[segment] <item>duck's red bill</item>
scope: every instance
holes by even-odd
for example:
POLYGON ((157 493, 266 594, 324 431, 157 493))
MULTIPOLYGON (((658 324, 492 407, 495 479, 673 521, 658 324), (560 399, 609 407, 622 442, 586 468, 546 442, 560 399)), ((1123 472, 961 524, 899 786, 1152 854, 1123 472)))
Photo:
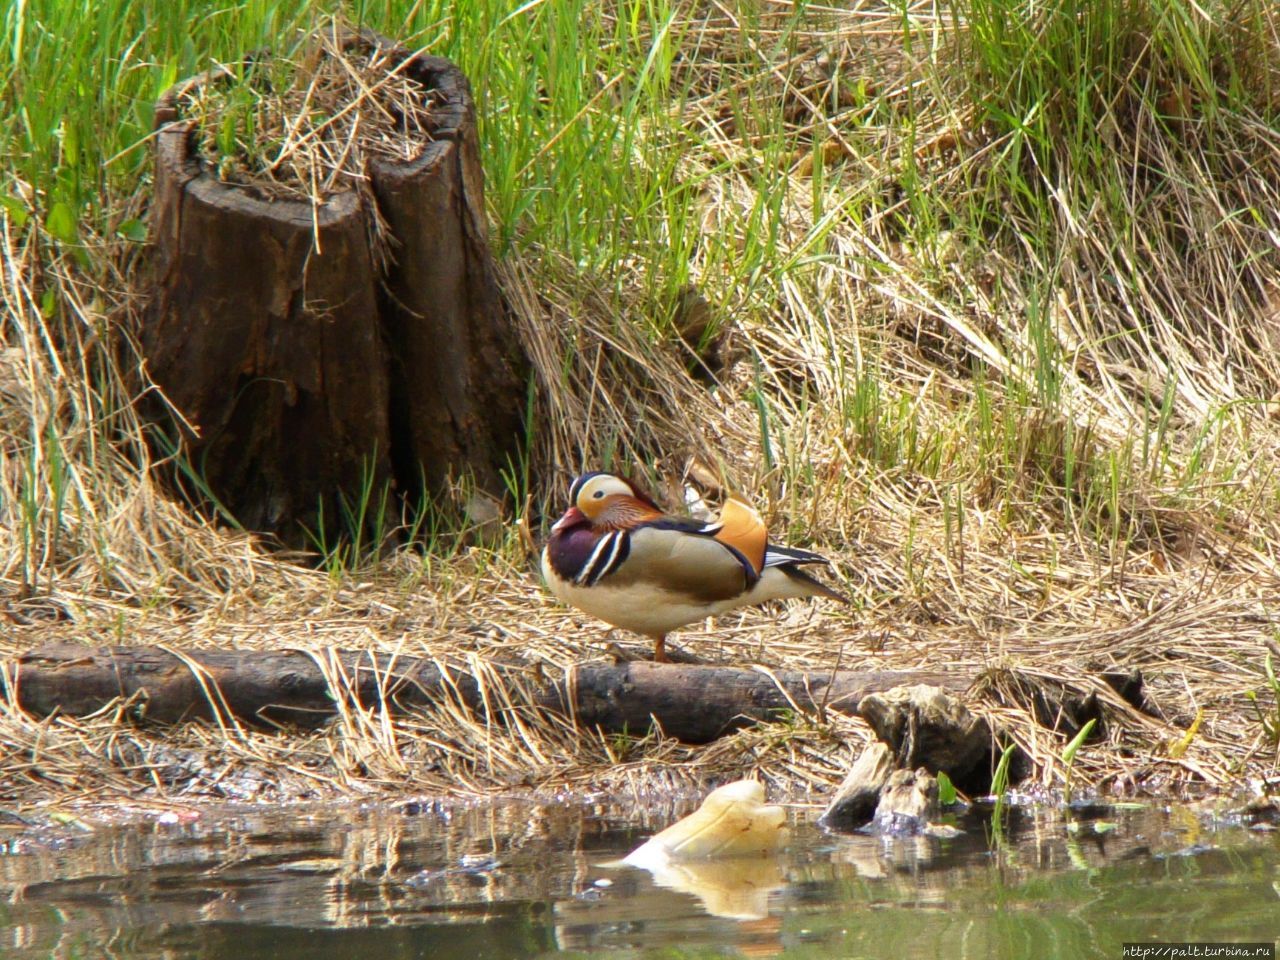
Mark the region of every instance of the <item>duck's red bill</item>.
POLYGON ((582 522, 586 520, 585 515, 576 507, 571 506, 555 524, 552 528, 553 532, 559 531, 582 522))

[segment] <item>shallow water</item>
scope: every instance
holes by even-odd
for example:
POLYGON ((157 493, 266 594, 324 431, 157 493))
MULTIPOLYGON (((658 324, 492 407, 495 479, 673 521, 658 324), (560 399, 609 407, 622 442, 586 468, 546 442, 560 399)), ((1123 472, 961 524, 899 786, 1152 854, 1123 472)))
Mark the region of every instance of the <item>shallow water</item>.
POLYGON ((1273 941, 1280 933, 1280 841, 1277 834, 1217 823, 1184 808, 1076 810, 1069 821, 1051 809, 1017 809, 1000 841, 989 836, 987 815, 954 820, 966 832, 953 839, 892 840, 824 834, 808 810, 794 812, 790 845, 781 857, 689 870, 659 879, 637 869, 609 865, 688 808, 502 805, 456 807, 412 804, 398 808, 252 809, 133 813, 132 824, 83 830, 78 824, 12 825, 0 834, 0 955, 6 958, 87 957, 259 960, 276 957, 471 960, 584 956, 667 958, 741 956, 826 957, 1120 957, 1124 941, 1273 941))

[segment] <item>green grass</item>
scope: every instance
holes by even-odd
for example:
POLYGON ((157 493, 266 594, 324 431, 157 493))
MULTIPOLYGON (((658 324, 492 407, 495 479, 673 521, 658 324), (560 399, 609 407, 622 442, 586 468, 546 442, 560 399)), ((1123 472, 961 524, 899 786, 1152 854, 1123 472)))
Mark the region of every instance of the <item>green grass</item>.
POLYGON ((1002 751, 992 778, 991 795, 995 798, 992 811, 991 824, 991 835, 997 846, 1003 844, 1008 791, 1012 783, 1011 776, 1011 762, 1018 748, 1016 744, 1009 744, 1002 751))
POLYGON ((1081 747, 1090 736, 1096 724, 1096 719, 1090 719, 1081 728, 1063 750, 1062 758, 1065 770, 1063 793, 1063 802, 1069 804, 1071 800, 1072 778, 1076 756, 1081 747))

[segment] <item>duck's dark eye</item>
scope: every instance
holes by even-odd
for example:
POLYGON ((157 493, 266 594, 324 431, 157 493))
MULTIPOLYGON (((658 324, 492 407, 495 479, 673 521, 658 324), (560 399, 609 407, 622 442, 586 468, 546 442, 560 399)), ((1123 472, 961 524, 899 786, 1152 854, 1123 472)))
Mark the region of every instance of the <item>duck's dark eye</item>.
POLYGON ((601 499, 604 495, 604 491, 596 491, 593 495, 593 499, 601 499))

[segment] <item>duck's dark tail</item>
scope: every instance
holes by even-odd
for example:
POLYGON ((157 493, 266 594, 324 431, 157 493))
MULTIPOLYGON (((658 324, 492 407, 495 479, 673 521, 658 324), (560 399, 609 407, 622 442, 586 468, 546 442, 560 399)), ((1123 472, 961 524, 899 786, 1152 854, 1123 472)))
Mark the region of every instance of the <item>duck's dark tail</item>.
POLYGON ((802 564, 830 564, 827 559, 816 553, 799 549, 769 545, 766 551, 764 568, 776 567, 791 579, 806 584, 815 595, 820 595, 847 604, 851 602, 847 597, 824 584, 801 568, 802 564))

